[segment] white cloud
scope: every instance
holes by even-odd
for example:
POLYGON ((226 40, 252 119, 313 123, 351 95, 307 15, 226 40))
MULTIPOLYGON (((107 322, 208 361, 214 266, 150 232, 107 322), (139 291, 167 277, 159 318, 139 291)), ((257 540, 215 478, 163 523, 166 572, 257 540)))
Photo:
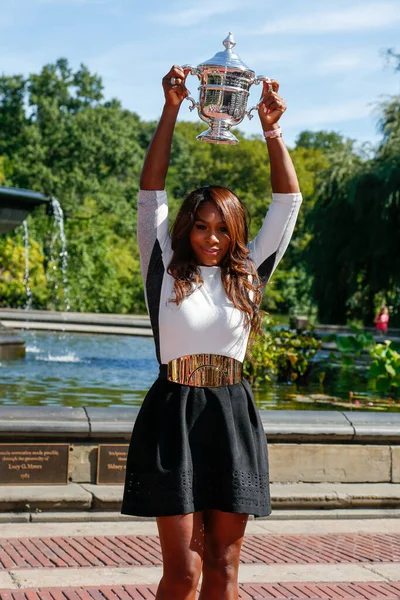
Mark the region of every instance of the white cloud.
POLYGON ((154 20, 178 27, 185 27, 198 24, 216 15, 229 14, 237 10, 243 10, 243 1, 221 0, 218 2, 201 2, 194 7, 178 9, 174 12, 170 11, 166 13, 161 13, 157 14, 152 18, 154 20))
POLYGON ((338 33, 356 31, 379 30, 395 26, 400 20, 400 6, 398 1, 385 1, 383 2, 372 2, 368 4, 362 4, 341 10, 331 11, 320 11, 308 14, 305 10, 302 14, 293 15, 270 22, 264 27, 253 32, 257 34, 307 34, 338 33))

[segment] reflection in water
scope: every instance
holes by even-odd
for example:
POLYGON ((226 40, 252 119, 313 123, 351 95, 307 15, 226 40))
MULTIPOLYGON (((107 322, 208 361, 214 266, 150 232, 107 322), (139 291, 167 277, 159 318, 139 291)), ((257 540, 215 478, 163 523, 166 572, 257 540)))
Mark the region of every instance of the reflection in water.
MULTIPOLYGON (((95 335, 70 333, 36 332, 34 336, 29 332, 20 332, 26 341, 27 356, 25 360, 7 361, 0 362, 0 405, 51 405, 81 407, 86 406, 140 406, 147 391, 157 376, 158 367, 152 338, 111 335, 95 335)), ((297 394, 328 394, 342 398, 348 403, 349 390, 365 391, 367 385, 359 375, 356 379, 343 376, 328 379, 323 388, 317 381, 305 386, 298 386, 292 382, 280 384, 269 384, 255 391, 255 399, 259 409, 276 409, 333 410, 346 408, 322 402, 316 403, 307 398, 302 401, 293 397, 297 394)), ((358 409, 369 409, 359 405, 358 409)))
POLYGON ((127 336, 75 334, 37 332, 33 342, 30 332, 21 332, 27 343, 26 347, 27 353, 25 360, 3 362, 0 368, 0 404, 17 405, 28 405, 99 406, 112 405, 117 406, 140 405, 146 391, 158 374, 158 364, 155 357, 153 340, 149 338, 138 338, 127 336))

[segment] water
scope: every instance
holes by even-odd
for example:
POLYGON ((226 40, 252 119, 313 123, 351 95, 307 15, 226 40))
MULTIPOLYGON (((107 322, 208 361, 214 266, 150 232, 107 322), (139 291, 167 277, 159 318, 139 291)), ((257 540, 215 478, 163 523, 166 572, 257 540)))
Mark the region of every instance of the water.
POLYGON ((29 243, 29 235, 28 224, 26 220, 23 221, 24 232, 23 239, 24 243, 25 255, 25 270, 24 277, 23 281, 26 293, 26 297, 25 310, 31 310, 32 306, 32 292, 29 284, 30 280, 29 255, 30 246, 29 243))
POLYGON ((54 218, 54 222, 53 233, 50 246, 50 262, 53 271, 54 287, 57 296, 59 287, 56 275, 57 267, 60 262, 61 266, 62 290, 63 293, 64 307, 58 307, 58 310, 69 311, 70 309, 70 300, 67 274, 68 266, 68 259, 67 242, 64 229, 64 216, 62 208, 58 200, 54 196, 51 200, 54 218), (55 254, 58 254, 58 260, 55 255, 55 254))
POLYGON ((158 369, 152 339, 126 336, 72 334, 40 332, 35 332, 34 338, 30 332, 20 332, 26 343, 26 360, 4 361, 0 364, 0 405, 28 405, 37 406, 46 405, 69 406, 119 406, 140 405, 146 391, 157 375, 158 369))
MULTIPOLYGON (((100 407, 113 406, 139 406, 158 373, 158 365, 155 355, 153 339, 143 337, 43 332, 21 332, 26 344, 27 355, 25 360, 0 362, 0 405, 63 406, 83 407, 96 406, 100 407)), ((371 410, 376 407, 363 400, 359 405, 349 403, 349 390, 363 394, 368 387, 362 372, 357 376, 344 375, 327 377, 323 386, 315 381, 306 386, 299 386, 292 382, 277 384, 268 384, 254 391, 256 403, 260 409, 305 410, 342 410, 346 409, 371 410), (333 405, 323 396, 319 396, 314 400, 310 400, 309 394, 326 394, 336 396, 342 402, 333 405)), ((393 411, 400 411, 400 404, 387 409, 393 411)))

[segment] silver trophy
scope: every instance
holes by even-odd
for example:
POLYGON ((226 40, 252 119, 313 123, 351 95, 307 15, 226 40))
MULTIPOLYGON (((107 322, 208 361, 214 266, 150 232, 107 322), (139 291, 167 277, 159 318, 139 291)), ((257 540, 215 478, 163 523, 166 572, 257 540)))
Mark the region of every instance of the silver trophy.
POLYGON ((236 44, 230 31, 228 36, 223 42, 225 50, 217 53, 210 59, 194 67, 190 65, 182 65, 184 70, 190 70, 191 75, 197 75, 200 82, 200 91, 198 104, 193 98, 187 97, 192 103, 190 110, 198 109, 199 117, 209 125, 208 129, 197 136, 199 141, 223 144, 236 144, 240 142, 230 131, 230 127, 239 125, 247 114, 250 120, 253 116, 252 111, 257 109, 258 105, 246 110, 250 86, 264 81, 271 82, 269 78, 262 76, 255 76, 255 72, 245 65, 238 55, 231 50, 236 44))

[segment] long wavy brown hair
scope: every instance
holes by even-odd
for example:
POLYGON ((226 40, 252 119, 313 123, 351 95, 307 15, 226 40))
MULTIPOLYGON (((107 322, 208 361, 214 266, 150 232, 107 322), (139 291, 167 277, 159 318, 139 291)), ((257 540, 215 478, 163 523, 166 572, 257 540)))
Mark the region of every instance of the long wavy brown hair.
POLYGON ((168 267, 168 273, 174 277, 174 296, 170 300, 179 306, 183 299, 191 295, 195 289, 203 283, 199 266, 190 242, 190 233, 196 220, 198 210, 204 203, 211 202, 220 211, 228 231, 230 239, 230 245, 227 253, 220 263, 222 280, 227 296, 236 308, 242 311, 246 316, 245 324, 250 327, 252 334, 258 333, 261 328, 261 319, 259 311, 259 307, 262 297, 262 287, 254 263, 248 258, 249 252, 247 245, 248 241, 249 219, 248 211, 236 195, 228 188, 214 185, 199 188, 190 193, 182 203, 171 231, 173 257, 168 267))

